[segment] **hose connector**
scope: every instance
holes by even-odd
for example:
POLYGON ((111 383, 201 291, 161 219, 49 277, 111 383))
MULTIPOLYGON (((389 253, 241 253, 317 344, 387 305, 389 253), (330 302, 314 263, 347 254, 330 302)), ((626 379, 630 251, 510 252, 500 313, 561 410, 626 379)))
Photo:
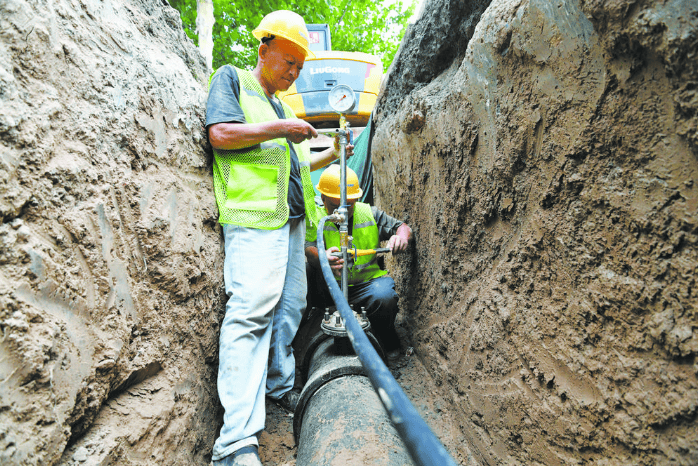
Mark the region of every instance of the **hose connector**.
POLYGON ((328 220, 333 223, 343 223, 345 220, 345 215, 336 210, 336 211, 327 217, 327 221, 328 220))

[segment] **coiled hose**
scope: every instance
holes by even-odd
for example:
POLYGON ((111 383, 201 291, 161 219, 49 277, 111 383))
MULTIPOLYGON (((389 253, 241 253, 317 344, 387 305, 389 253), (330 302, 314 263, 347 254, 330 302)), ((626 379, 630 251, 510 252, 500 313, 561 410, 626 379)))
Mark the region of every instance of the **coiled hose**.
MULTIPOLYGON (((336 306, 344 320, 346 330, 353 348, 368 374, 368 377, 413 460, 419 466, 456 466, 455 462, 438 439, 420 416, 377 353, 355 318, 351 309, 334 277, 326 254, 318 253, 322 273, 336 306)), ((329 216, 320 219, 317 231, 317 248, 319 252, 325 251, 324 236, 324 225, 329 216)))

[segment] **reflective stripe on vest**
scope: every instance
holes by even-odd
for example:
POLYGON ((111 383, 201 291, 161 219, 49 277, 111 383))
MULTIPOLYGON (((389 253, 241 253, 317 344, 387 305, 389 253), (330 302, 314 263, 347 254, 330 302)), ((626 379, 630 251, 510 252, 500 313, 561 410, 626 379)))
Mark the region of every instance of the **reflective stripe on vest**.
MULTIPOLYGON (((380 242, 378 229, 369 204, 356 202, 353 215, 352 244, 358 249, 374 249, 379 247, 380 242)), ((350 285, 367 281, 387 274, 387 272, 379 268, 377 261, 377 255, 373 255, 361 256, 356 259, 353 266, 349 268, 348 276, 350 285)), ((328 249, 333 246, 340 247, 340 237, 338 228, 334 223, 326 222, 324 228, 324 232, 325 247, 328 249)), ((328 215, 324 206, 321 210, 322 216, 328 215)))
MULTIPOLYGON (((231 224, 260 229, 278 229, 288 221, 289 209, 287 201, 289 178, 291 167, 289 141, 284 138, 277 138, 245 149, 237 150, 214 150, 214 164, 213 168, 214 190, 219 212, 219 222, 223 224, 231 224)), ((279 119, 261 86, 251 72, 236 68, 240 83, 240 103, 247 123, 260 123, 279 119)), ((308 141, 293 145, 299 160, 301 178, 306 216, 306 228, 312 228, 317 224, 317 213, 314 201, 314 191, 310 175, 310 150, 308 141)), ((295 118, 292 109, 286 104, 281 102, 286 118, 295 118)))

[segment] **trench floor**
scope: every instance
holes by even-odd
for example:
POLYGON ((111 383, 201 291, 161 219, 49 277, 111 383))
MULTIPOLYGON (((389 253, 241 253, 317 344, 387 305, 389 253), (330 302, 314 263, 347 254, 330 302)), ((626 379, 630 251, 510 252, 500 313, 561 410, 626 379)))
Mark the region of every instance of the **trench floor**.
MULTIPOLYGON (((389 366, 393 375, 424 420, 440 440, 457 463, 464 466, 475 466, 479 464, 474 460, 455 420, 450 413, 448 403, 438 396, 439 391, 425 367, 413 350, 400 313, 396 325, 404 350, 399 360, 389 366)), ((264 466, 296 466, 296 447, 293 435, 293 416, 273 403, 267 402, 267 414, 266 427, 260 439, 260 456, 264 466)))

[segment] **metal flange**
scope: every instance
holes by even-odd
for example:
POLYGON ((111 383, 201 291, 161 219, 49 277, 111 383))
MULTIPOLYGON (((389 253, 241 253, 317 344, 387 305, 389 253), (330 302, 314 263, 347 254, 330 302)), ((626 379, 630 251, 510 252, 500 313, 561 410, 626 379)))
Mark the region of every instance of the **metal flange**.
MULTIPOLYGON (((335 311, 332 315, 326 312, 323 320, 321 323, 322 330, 325 334, 336 337, 347 337, 348 335, 344 321, 340 315, 339 311, 335 311)), ((354 311, 354 315, 361 327, 366 333, 370 328, 370 323, 366 316, 365 311, 360 315, 354 311)))

